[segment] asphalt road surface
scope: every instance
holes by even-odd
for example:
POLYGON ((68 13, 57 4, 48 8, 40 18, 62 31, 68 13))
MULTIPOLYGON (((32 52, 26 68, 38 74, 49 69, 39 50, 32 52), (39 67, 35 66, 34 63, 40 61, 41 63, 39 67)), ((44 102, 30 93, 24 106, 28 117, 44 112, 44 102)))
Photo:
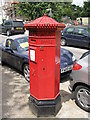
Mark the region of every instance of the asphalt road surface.
MULTIPOLYGON (((28 98, 30 92, 29 84, 25 79, 21 73, 15 69, 10 67, 11 66, 6 65, 2 66, 0 64, 0 91, 1 89, 0 96, 1 100, 0 98, 1 117, 4 118, 36 118, 36 116, 32 114, 31 110, 30 110, 28 98)), ((62 82, 60 84, 60 90, 62 106, 60 110, 56 116, 55 118, 87 118, 89 117, 89 113, 84 111, 78 107, 75 103, 74 99, 73 98, 73 94, 70 93, 68 89, 69 82, 69 78, 65 78, 61 80, 62 82)), ((78 60, 82 53, 83 53, 88 50, 75 48, 68 47, 64 47, 64 48, 69 50, 74 53, 75 56, 78 60)), ((2 38, 3 40, 1 41, 4 41, 5 37, 4 35, 2 38)))

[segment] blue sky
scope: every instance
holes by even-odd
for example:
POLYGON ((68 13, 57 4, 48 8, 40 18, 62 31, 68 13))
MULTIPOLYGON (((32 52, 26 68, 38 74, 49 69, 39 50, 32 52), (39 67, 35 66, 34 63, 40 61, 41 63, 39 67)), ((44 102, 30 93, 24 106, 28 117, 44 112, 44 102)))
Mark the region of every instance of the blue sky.
POLYGON ((83 6, 83 2, 88 0, 73 0, 73 3, 71 4, 80 5, 78 6, 83 6))

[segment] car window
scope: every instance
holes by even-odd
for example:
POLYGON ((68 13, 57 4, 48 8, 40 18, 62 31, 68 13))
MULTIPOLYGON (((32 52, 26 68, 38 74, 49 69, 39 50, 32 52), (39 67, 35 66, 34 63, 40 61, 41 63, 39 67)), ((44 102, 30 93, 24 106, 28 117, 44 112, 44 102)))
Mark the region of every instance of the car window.
POLYGON ((88 27, 86 30, 89 35, 90 33, 90 29, 88 27))
POLYGON ((74 30, 74 28, 68 28, 66 32, 67 33, 72 34, 74 30))
POLYGON ((10 25, 10 22, 5 22, 5 25, 10 25))
POLYGON ((83 35, 87 34, 87 31, 85 29, 81 28, 75 28, 74 33, 75 34, 79 35, 83 35))
POLYGON ((16 48, 15 41, 13 40, 11 40, 10 48, 14 50, 16 50, 16 48))
POLYGON ((19 21, 13 21, 13 25, 16 26, 24 26, 23 22, 19 21))
POLYGON ((12 50, 16 50, 16 48, 15 41, 11 39, 8 39, 6 42, 6 47, 10 47, 12 50))
POLYGON ((6 41, 6 47, 10 47, 11 42, 8 38, 6 41))

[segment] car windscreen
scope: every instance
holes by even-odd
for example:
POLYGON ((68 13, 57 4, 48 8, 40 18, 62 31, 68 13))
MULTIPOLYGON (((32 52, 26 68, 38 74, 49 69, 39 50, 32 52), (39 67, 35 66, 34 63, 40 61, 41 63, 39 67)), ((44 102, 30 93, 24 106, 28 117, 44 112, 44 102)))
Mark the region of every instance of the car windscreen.
POLYGON ((13 25, 16 26, 24 26, 23 22, 19 21, 13 21, 13 25))
POLYGON ((61 48, 61 55, 62 57, 64 53, 65 55, 65 50, 61 48))
POLYGON ((86 30, 88 33, 89 35, 90 33, 90 28, 87 28, 86 30))
POLYGON ((24 37, 16 39, 16 41, 17 47, 19 51, 25 51, 29 50, 29 44, 28 37, 24 37))
POLYGON ((69 51, 63 48, 61 48, 61 56, 66 55, 64 54, 68 55, 67 54, 71 56, 73 56, 73 54, 69 51))

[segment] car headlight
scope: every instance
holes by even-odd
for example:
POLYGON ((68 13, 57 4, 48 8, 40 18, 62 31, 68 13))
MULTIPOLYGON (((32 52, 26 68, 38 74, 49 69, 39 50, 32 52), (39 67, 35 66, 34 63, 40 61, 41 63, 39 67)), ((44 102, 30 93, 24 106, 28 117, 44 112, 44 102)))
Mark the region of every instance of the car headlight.
POLYGON ((63 35, 63 32, 61 32, 61 35, 63 35))
POLYGON ((73 54, 72 61, 74 62, 76 60, 74 55, 73 54))

